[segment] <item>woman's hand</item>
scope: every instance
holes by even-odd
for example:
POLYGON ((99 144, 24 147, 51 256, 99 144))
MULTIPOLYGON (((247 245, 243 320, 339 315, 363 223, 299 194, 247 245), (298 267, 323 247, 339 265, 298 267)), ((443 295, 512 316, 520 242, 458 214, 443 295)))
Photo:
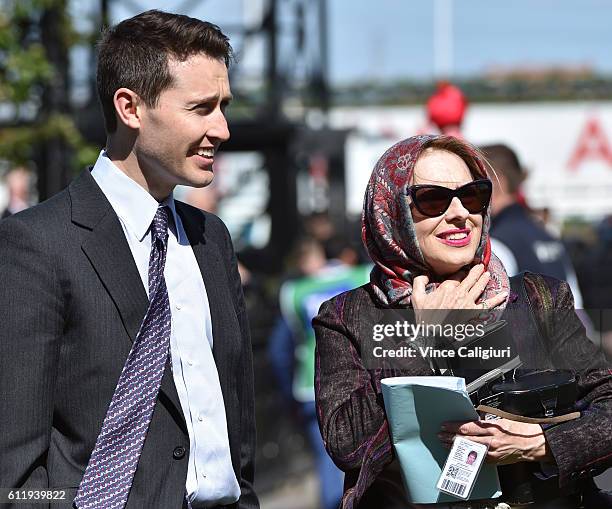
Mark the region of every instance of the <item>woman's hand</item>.
POLYGON ((427 323, 441 323, 450 310, 481 310, 494 307, 502 303, 507 296, 507 292, 502 292, 478 304, 476 302, 483 292, 490 278, 490 273, 484 271, 484 264, 478 264, 472 268, 462 281, 451 279, 444 280, 434 291, 428 293, 424 292, 429 281, 427 276, 421 275, 414 278, 411 302, 418 320, 422 319, 427 323), (435 313, 435 318, 429 315, 425 317, 422 310, 446 310, 446 313, 435 313))
POLYGON ((510 464, 525 461, 554 461, 546 442, 543 431, 540 425, 520 422, 504 419, 494 419, 496 420, 460 422, 444 422, 438 436, 443 443, 450 448, 455 435, 459 435, 465 438, 488 446, 487 461, 499 465, 510 464))
MULTIPOLYGON (((429 281, 427 276, 421 275, 414 278, 413 283, 412 304, 414 309, 479 309, 483 308, 482 304, 476 304, 477 300, 483 292, 490 278, 490 273, 484 271, 484 264, 478 264, 472 268, 463 280, 459 282, 453 279, 448 279, 443 282, 432 292, 426 294, 425 289, 429 281)), ((502 292, 484 301, 487 308, 492 308, 503 302, 508 293, 502 292)))

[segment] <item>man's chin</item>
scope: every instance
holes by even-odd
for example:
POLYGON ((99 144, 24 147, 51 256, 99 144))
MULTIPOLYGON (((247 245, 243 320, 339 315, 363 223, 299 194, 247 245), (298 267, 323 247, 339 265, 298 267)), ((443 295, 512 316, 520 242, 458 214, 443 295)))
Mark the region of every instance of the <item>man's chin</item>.
POLYGON ((212 170, 207 170, 203 173, 200 169, 200 174, 197 175, 197 178, 191 178, 187 183, 186 181, 184 185, 191 187, 197 188, 201 188, 206 187, 212 183, 214 179, 214 174, 212 170))

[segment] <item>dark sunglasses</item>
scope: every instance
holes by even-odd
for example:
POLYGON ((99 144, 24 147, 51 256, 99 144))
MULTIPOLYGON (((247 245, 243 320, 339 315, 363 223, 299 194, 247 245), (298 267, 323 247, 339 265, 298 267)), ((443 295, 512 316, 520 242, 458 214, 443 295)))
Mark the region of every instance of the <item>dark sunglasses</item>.
POLYGON ((492 191, 492 184, 490 180, 482 179, 473 181, 455 189, 434 185, 415 185, 408 187, 406 191, 416 208, 422 215, 430 217, 435 217, 444 213, 450 205, 453 198, 457 197, 468 211, 473 214, 485 211, 489 203, 492 191))

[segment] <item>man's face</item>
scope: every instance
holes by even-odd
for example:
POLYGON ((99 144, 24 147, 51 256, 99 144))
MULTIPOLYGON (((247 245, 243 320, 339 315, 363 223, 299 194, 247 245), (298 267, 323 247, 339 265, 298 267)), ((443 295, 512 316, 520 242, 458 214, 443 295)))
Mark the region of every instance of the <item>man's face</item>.
POLYGON ((215 154, 221 143, 229 139, 230 135, 224 111, 231 99, 227 68, 222 60, 213 59, 204 54, 196 54, 181 63, 171 58, 167 64, 175 82, 160 94, 157 105, 152 109, 140 103, 140 125, 134 149, 139 165, 150 191, 158 198, 167 196, 177 184, 203 188, 213 180, 213 165, 215 154))

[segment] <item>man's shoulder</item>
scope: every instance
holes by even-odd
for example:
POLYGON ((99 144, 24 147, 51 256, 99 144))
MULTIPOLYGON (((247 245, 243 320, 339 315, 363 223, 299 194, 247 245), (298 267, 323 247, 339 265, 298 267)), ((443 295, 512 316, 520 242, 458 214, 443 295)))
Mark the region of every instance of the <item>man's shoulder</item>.
POLYGON ((203 234, 208 239, 213 241, 223 249, 231 245, 231 237, 226 225, 220 217, 210 212, 198 208, 183 202, 175 200, 176 210, 181 218, 183 225, 188 236, 199 235, 203 234))
POLYGON ((63 190, 42 202, 36 205, 7 218, 16 224, 30 225, 44 228, 54 225, 63 225, 72 221, 73 214, 91 216, 92 212, 100 216, 104 214, 110 205, 105 198, 102 192, 91 175, 90 168, 86 168, 74 178, 63 190))
POLYGON ((530 213, 521 206, 516 204, 508 207, 500 212, 498 216, 494 219, 491 231, 491 236, 499 239, 506 244, 520 244, 527 243, 533 240, 545 240, 543 241, 555 240, 542 224, 528 214, 530 213), (516 234, 520 231, 520 235, 516 234))
POLYGON ((36 230, 47 231, 50 227, 64 223, 70 217, 70 201, 67 189, 36 205, 15 214, 9 216, 1 220, 2 225, 9 228, 18 224, 26 226, 36 230))
POLYGON ((3 258, 2 263, 11 258, 8 254, 12 252, 14 257, 44 256, 46 263, 55 263, 48 260, 61 260, 68 246, 75 246, 71 241, 70 228, 70 211, 69 200, 66 192, 61 192, 51 198, 39 204, 0 220, 0 258, 3 258))
POLYGON ((177 211, 182 217, 204 229, 207 235, 215 236, 216 235, 226 236, 227 228, 224 222, 216 215, 210 212, 198 208, 181 201, 175 200, 177 211))
POLYGON ((215 220, 221 221, 221 219, 213 213, 200 209, 185 202, 174 199, 178 211, 183 214, 189 215, 197 219, 206 220, 209 218, 214 218, 213 221, 215 220))

